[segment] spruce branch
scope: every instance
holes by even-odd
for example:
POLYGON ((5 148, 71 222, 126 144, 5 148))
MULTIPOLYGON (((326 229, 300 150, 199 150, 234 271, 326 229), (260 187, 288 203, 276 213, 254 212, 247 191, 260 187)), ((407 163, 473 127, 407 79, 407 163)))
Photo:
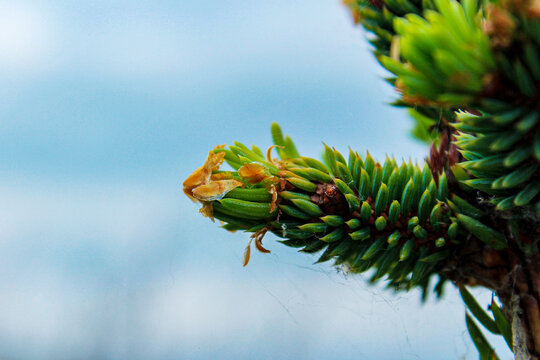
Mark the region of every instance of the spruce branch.
POLYGON ((481 358, 497 358, 473 317, 491 333, 502 335, 518 359, 540 359, 540 0, 510 0, 489 2, 469 0, 344 0, 355 20, 369 32, 374 54, 382 65, 394 75, 387 80, 401 93, 394 105, 408 108, 415 121, 413 135, 431 144, 429 159, 421 166, 388 158, 377 163, 368 152, 364 157, 351 150, 346 157, 326 144, 322 161, 300 155, 290 137, 284 135, 277 124, 272 125, 273 146, 264 154, 256 145, 250 148, 240 143, 217 147, 210 152, 205 163, 184 182, 184 192, 193 200, 202 204, 202 215, 220 220, 225 230, 251 233, 243 265, 249 261, 251 242, 260 252, 269 252, 261 245, 265 234, 270 231, 280 238, 280 242, 308 254, 318 253, 318 262, 331 261, 353 273, 372 271, 371 282, 385 279, 389 288, 400 291, 421 287, 424 301, 430 291, 430 279, 438 278, 434 292, 440 297, 447 280, 459 287, 468 311, 466 323, 481 358), (488 314, 478 305, 464 286, 482 286, 492 290, 500 300, 502 307, 493 301, 488 314), (224 160, 232 167, 230 171, 219 170, 224 160), (273 159, 271 153, 275 149, 281 159, 273 159))
MULTIPOLYGON (((449 278, 472 283, 473 276, 466 279, 453 270, 463 261, 464 243, 474 243, 476 247, 488 246, 493 251, 503 251, 509 247, 503 230, 486 225, 485 211, 476 207, 454 193, 449 193, 447 179, 444 172, 435 180, 427 163, 422 168, 409 162, 399 164, 393 159, 387 158, 382 164, 374 160, 368 152, 364 157, 351 150, 347 159, 335 149, 325 146, 324 163, 314 159, 300 156, 289 138, 284 139, 278 125, 272 126, 275 145, 269 149, 265 157, 256 147, 249 148, 240 143, 212 150, 203 168, 197 170, 184 184, 185 193, 202 204, 203 214, 222 221, 226 230, 251 232, 259 245, 265 232, 269 231, 281 238, 284 245, 298 248, 305 253, 321 252, 317 262, 333 260, 353 273, 375 269, 371 282, 387 277, 388 286, 396 290, 409 290, 415 286, 421 287, 426 297, 430 278, 436 275, 443 284, 449 278), (272 159, 270 153, 273 147, 278 148, 282 159, 272 159), (224 160, 232 167, 234 171, 222 171, 218 168, 224 160)), ((473 282, 486 282, 479 277, 473 282)))

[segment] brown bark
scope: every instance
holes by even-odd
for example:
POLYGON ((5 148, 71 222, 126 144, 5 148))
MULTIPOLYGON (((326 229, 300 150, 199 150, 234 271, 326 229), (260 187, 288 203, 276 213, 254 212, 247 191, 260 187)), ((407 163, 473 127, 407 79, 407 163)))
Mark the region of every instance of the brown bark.
POLYGON ((513 272, 509 277, 509 281, 506 286, 501 288, 496 291, 504 306, 503 309, 512 326, 514 339, 514 347, 515 359, 527 359, 540 360, 540 268, 537 256, 526 260, 524 264, 515 268, 513 272))
POLYGON ((481 286, 491 289, 497 294, 503 305, 502 310, 512 327, 513 332, 514 352, 516 360, 540 360, 540 255, 525 256, 517 247, 511 247, 502 251, 496 251, 475 239, 470 239, 467 245, 462 248, 454 257, 447 262, 441 272, 457 284, 464 284, 470 286, 481 286))

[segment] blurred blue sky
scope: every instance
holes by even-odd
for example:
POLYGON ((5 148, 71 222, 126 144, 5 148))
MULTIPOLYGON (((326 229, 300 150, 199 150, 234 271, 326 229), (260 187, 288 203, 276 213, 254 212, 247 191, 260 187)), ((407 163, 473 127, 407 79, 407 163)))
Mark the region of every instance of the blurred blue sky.
MULTIPOLYGON (((246 235, 226 233, 197 213, 197 207, 182 194, 180 182, 203 162, 210 147, 237 140, 264 148, 270 145, 269 126, 277 120, 305 155, 318 156, 323 141, 345 151, 348 145, 382 159, 386 153, 422 161, 427 149, 408 137, 409 121, 404 112, 384 105, 395 97, 370 53, 364 33, 355 27, 338 0, 217 1, 0 1, 0 293, 0 358, 27 359, 152 359, 473 359, 477 356, 464 330, 463 307, 451 288, 443 305, 432 301, 420 308, 418 293, 394 296, 378 287, 367 287, 362 276, 348 277, 325 265, 312 265, 314 259, 278 245, 270 236, 264 241, 272 255, 255 254, 247 269, 240 266, 246 235)), ((490 294, 479 293, 486 302, 490 294)))

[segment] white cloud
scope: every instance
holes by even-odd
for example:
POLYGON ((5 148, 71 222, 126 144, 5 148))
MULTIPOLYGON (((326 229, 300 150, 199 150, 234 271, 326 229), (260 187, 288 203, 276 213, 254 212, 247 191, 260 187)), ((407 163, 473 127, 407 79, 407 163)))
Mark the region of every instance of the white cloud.
POLYGON ((178 216, 179 208, 166 192, 161 190, 160 185, 135 184, 71 183, 35 183, 21 182, 16 185, 3 182, 0 187, 0 249, 15 247, 22 248, 21 243, 35 241, 36 238, 45 238, 49 246, 57 246, 70 248, 81 244, 89 244, 111 254, 118 254, 135 251, 149 239, 166 234, 171 228, 178 216))
MULTIPOLYGON (((224 274, 201 273, 196 278, 179 271, 173 278, 163 278, 156 284, 140 317, 152 355, 162 357, 176 351, 188 358, 212 358, 218 352, 229 353, 232 358, 251 358, 244 353, 256 352, 261 359, 282 358, 310 359, 315 358, 369 358, 392 359, 399 358, 436 359, 465 357, 474 359, 477 355, 464 329, 464 309, 455 289, 449 287, 445 302, 438 303, 432 300, 420 308, 418 292, 396 296, 378 287, 367 287, 359 277, 344 279, 339 275, 312 275, 303 271, 282 270, 246 281, 246 277, 234 278, 224 274)), ((508 354, 499 338, 496 343, 502 350, 501 355, 508 354)), ((484 297, 490 296, 484 291, 484 297)))
POLYGON ((18 72, 23 73, 41 71, 49 67, 56 47, 56 38, 54 22, 47 12, 40 8, 19 2, 12 2, 8 3, 0 3, 0 70, 7 72, 18 72))
POLYGON ((12 283, 0 282, 1 297, 0 305, 0 356, 22 358, 72 358, 95 352, 100 353, 102 358, 167 358, 210 359, 214 358, 251 359, 256 353, 258 359, 292 358, 299 359, 365 358, 394 359, 398 358, 431 359, 455 358, 464 355, 473 360, 477 356, 464 330, 462 304, 456 300, 457 294, 452 290, 449 302, 439 304, 432 302, 422 308, 417 305, 417 293, 397 297, 336 276, 311 275, 304 272, 293 274, 286 278, 275 278, 276 273, 251 281, 242 281, 223 274, 203 273, 195 274, 180 271, 164 275, 152 283, 135 282, 109 287, 96 281, 84 282, 67 281, 57 272, 43 272, 28 278, 19 276, 12 283))
POLYGON ((299 70, 312 71, 314 67, 320 69, 321 65, 339 67, 339 63, 352 65, 370 58, 360 31, 353 27, 340 3, 320 0, 307 6, 301 2, 262 3, 254 6, 234 2, 224 6, 213 3, 201 4, 199 12, 191 6, 173 6, 170 13, 164 4, 145 5, 81 4, 75 7, 60 4, 36 6, 26 2, 0 3, 0 69, 21 72, 53 68, 130 79, 143 79, 165 76, 180 76, 184 79, 227 76, 230 71, 234 74, 252 71, 289 71, 292 65, 297 75, 299 70), (355 58, 340 55, 352 52, 357 53, 355 58), (344 33, 351 36, 343 38, 344 33))
POLYGON ((90 37, 86 38, 87 34, 79 33, 80 38, 74 40, 80 51, 75 60, 80 61, 83 66, 109 76, 132 79, 144 78, 168 75, 186 74, 194 66, 199 59, 194 39, 189 38, 183 29, 163 21, 159 18, 136 15, 132 17, 123 17, 115 18, 115 22, 110 24, 103 24, 103 28, 89 28, 90 37), (88 47, 80 50, 80 46, 88 47))
POLYGON ((39 6, 26 2, 0 2, 0 71, 22 76, 52 70, 94 76, 134 80, 162 79, 171 76, 177 78, 187 87, 199 86, 200 81, 214 81, 247 76, 291 73, 297 76, 324 71, 345 71, 350 66, 372 60, 359 29, 353 27, 342 6, 337 2, 320 0, 307 6, 302 2, 261 3, 256 6, 233 2, 224 6, 213 3, 201 4, 198 12, 191 6, 173 6, 170 13, 164 4, 141 5, 98 3, 74 5, 45 3, 39 6))

